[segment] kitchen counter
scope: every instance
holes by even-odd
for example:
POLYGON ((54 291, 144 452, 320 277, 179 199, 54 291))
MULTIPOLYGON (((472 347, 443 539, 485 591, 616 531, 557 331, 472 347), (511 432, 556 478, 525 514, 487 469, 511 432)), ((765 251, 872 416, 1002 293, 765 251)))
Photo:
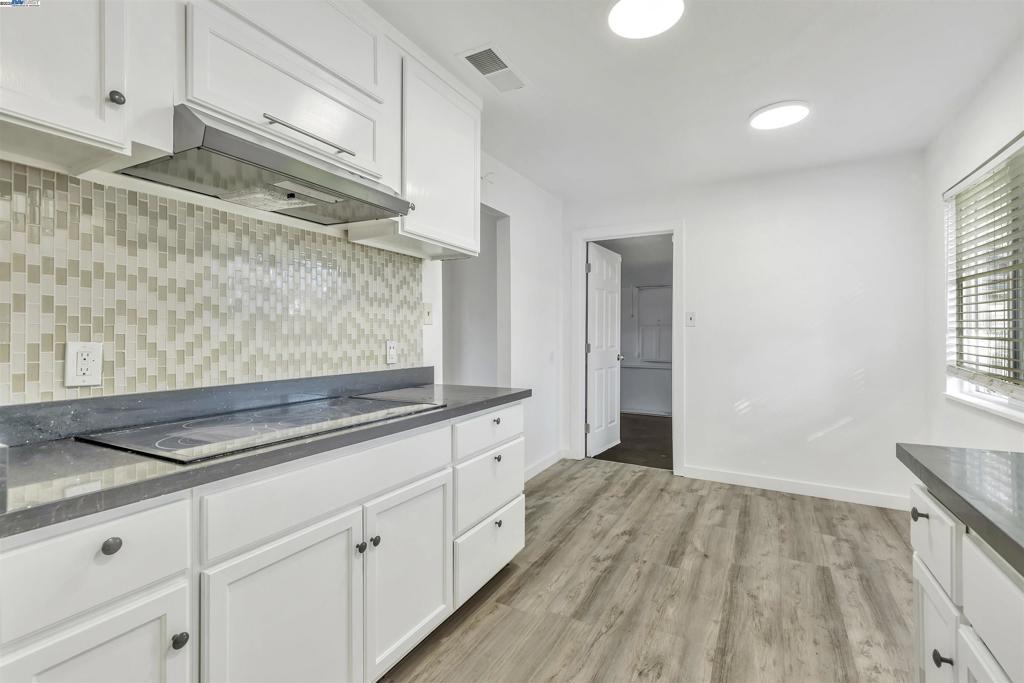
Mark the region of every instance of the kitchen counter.
MULTIPOLYGON (((532 391, 521 389, 428 384, 364 395, 368 397, 404 401, 445 403, 443 408, 267 446, 190 464, 181 464, 87 443, 69 437, 7 448, 6 479, 0 478, 0 538, 268 467, 324 452, 441 422, 464 415, 528 398, 532 391)), ((5 447, 0 445, 0 461, 5 447)))
POLYGON ((931 494, 944 505, 1018 572, 1024 576, 1024 453, 897 443, 897 458, 923 482, 931 494))

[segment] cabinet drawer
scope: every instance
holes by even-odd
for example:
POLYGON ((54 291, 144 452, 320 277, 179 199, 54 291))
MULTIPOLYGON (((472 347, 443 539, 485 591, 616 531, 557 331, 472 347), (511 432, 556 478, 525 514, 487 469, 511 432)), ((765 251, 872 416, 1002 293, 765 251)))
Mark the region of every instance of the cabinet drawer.
POLYGON ((984 546, 978 537, 972 534, 965 537, 963 544, 963 604, 965 617, 973 626, 975 631, 1014 683, 1024 683, 1024 579, 995 558, 991 550, 984 546))
POLYGON ((189 564, 189 500, 181 500, 163 506, 118 518, 0 554, 0 603, 0 642, 5 643, 146 586, 187 568, 189 564), (121 539, 120 547, 104 543, 113 538, 121 539))
POLYGON ((455 607, 460 606, 489 580, 525 546, 525 497, 521 495, 512 502, 502 508, 455 541, 455 607))
POLYGON ((959 683, 1011 683, 1009 679, 999 665, 971 627, 966 625, 961 625, 959 629, 957 650, 959 675, 959 683))
POLYGON ((460 534, 521 493, 524 486, 524 461, 525 453, 524 440, 520 438, 508 444, 487 452, 457 466, 455 471, 456 533, 460 534))
POLYGON ((958 605, 962 603, 960 574, 959 570, 962 539, 964 535, 964 525, 922 487, 914 485, 911 489, 910 499, 912 507, 911 516, 911 541, 915 551, 953 602, 958 605), (915 522, 914 514, 918 515, 915 522))
POLYGON ((917 661, 922 683, 956 683, 958 675, 957 666, 957 630, 960 622, 959 611, 922 561, 916 552, 913 561, 913 570, 917 632, 917 661), (940 657, 954 662, 941 661, 940 657))
POLYGON ((339 454, 336 458, 281 473, 257 475, 250 482, 203 496, 201 500, 203 561, 208 564, 238 550, 264 542, 372 496, 448 466, 451 462, 451 439, 449 426, 375 446, 368 444, 364 450, 339 454))
POLYGON ((382 160, 379 155, 392 147, 381 140, 387 116, 383 104, 370 97, 231 12, 209 4, 191 4, 188 9, 188 100, 204 105, 229 120, 259 134, 343 168, 357 170, 378 179, 382 177, 382 160), (271 124, 264 114, 278 118, 289 125, 271 124), (336 147, 317 140, 313 136, 329 141, 336 147), (306 135, 293 128, 311 133, 306 135))
POLYGON ((462 459, 486 449, 492 448, 521 434, 523 430, 523 410, 520 403, 470 418, 453 426, 456 459, 462 459))

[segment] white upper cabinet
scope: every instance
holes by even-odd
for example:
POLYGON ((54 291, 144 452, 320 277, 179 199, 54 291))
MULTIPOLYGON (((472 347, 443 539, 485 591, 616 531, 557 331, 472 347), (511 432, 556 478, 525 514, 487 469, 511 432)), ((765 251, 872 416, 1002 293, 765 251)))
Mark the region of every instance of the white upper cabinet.
POLYGON ((37 6, 4 9, 0 14, 0 119, 5 125, 0 130, 0 152, 30 155, 39 136, 34 131, 55 135, 55 141, 69 140, 120 153, 128 152, 127 113, 132 94, 126 89, 126 12, 124 3, 118 0, 49 0, 37 6), (123 105, 117 95, 110 97, 113 90, 125 96, 123 105), (25 127, 20 130, 9 124, 25 127))
POLYGON ((327 163, 397 187, 400 152, 398 133, 399 101, 398 76, 382 68, 382 38, 342 5, 323 0, 297 3, 241 2, 231 4, 229 9, 207 2, 189 4, 187 28, 187 100, 254 134, 327 163))
POLYGON ((417 207, 404 220, 404 232, 421 237, 474 254, 479 253, 480 185, 480 109, 432 71, 409 56, 403 59, 403 182, 405 197, 417 207))

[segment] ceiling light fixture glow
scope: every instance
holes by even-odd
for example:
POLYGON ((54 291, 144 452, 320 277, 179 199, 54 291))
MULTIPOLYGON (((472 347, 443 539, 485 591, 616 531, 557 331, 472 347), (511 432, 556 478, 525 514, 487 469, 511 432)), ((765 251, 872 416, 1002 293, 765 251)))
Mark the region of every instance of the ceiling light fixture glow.
POLYGON ((798 101, 786 101, 776 103, 760 108, 750 115, 750 126, 759 130, 773 130, 793 125, 801 121, 809 115, 810 109, 807 103, 798 101))
POLYGON ((684 11, 684 0, 618 0, 609 12, 608 23, 613 32, 622 37, 630 39, 640 39, 652 37, 668 30, 678 22, 684 11))

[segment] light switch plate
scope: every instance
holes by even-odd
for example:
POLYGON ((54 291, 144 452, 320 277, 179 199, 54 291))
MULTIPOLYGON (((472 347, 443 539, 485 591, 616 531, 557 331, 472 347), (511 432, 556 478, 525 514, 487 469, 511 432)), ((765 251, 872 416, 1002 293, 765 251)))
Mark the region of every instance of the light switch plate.
POLYGON ((398 360, 397 342, 394 340, 386 340, 386 364, 396 364, 398 360))
POLYGON ((64 382, 66 387, 97 386, 102 384, 103 346, 100 342, 70 342, 66 343, 66 352, 64 362, 65 373, 64 382))
POLYGON ((428 302, 423 302, 423 325, 428 326, 433 324, 432 303, 428 302))
POLYGON ((696 325, 695 316, 695 312, 687 312, 685 319, 685 327, 695 327, 696 325))

